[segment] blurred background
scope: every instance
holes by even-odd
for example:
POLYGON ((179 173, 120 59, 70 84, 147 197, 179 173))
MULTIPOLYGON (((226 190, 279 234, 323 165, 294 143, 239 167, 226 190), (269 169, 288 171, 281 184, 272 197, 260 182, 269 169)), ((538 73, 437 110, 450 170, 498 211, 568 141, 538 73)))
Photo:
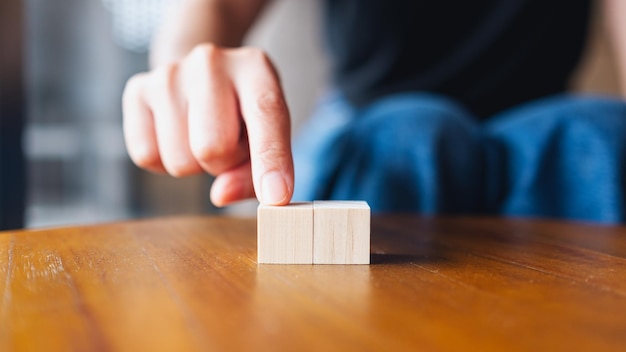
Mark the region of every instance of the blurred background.
MULTIPOLYGON (((13 0, 0 3, 0 39, 0 150, 3 154, 0 175, 2 205, 0 213, 7 214, 19 207, 20 181, 26 191, 26 227, 39 227, 100 222, 129 218, 179 214, 230 212, 248 215, 254 208, 254 202, 226 209, 216 209, 211 206, 208 195, 211 179, 207 176, 178 179, 150 174, 134 167, 127 157, 122 136, 121 95, 126 80, 133 74, 147 69, 147 51, 151 37, 166 11, 178 1, 174 0, 13 0), (24 123, 23 147, 27 173, 14 172, 19 160, 5 161, 20 150, 11 141, 12 129, 20 124, 24 123), (24 97, 18 94, 24 81, 24 97)), ((319 19, 320 11, 318 0, 276 0, 253 29, 247 42, 267 49, 280 71, 292 116, 295 134, 326 87, 327 67, 320 37, 319 19)), ((572 85, 574 90, 610 94, 617 92, 611 52, 605 40, 600 17, 596 17, 586 57, 572 85)))

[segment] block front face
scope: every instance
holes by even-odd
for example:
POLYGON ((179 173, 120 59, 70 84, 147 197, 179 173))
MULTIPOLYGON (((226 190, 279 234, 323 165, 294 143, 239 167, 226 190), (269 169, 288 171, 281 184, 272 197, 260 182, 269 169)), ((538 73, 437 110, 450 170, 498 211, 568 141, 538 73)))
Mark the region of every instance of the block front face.
POLYGON ((313 260, 314 264, 370 264, 370 209, 366 202, 360 201, 314 201, 314 221, 313 260))
POLYGON ((313 203, 294 203, 286 206, 277 206, 259 205, 257 213, 257 222, 258 230, 257 235, 258 263, 277 264, 312 264, 313 260, 313 203))

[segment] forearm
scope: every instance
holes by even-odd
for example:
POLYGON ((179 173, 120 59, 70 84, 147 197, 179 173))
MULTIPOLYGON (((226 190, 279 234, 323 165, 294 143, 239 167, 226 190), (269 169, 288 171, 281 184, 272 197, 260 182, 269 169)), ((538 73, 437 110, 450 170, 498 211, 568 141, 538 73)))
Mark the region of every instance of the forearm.
POLYGON ((150 62, 152 67, 177 60, 185 55, 198 44, 205 43, 213 43, 221 46, 234 47, 240 45, 247 31, 268 0, 181 0, 174 8, 156 35, 151 49, 150 62))
POLYGON ((610 39, 616 59, 619 80, 621 88, 622 96, 626 97, 626 1, 622 0, 603 0, 603 13, 609 33, 610 39))

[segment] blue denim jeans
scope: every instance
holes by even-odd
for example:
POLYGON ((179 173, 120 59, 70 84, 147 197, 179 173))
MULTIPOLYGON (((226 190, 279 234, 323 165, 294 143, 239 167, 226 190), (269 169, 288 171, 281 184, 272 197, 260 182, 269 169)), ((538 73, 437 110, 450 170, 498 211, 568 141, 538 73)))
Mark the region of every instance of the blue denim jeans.
POLYGON ((557 96, 530 103, 504 112, 481 123, 461 106, 444 97, 423 93, 404 93, 387 97, 360 109, 354 107, 338 94, 327 96, 294 143, 296 174, 295 200, 332 199, 362 199, 368 201, 374 212, 419 212, 425 214, 487 214, 563 218, 611 223, 623 222, 626 218, 625 198, 626 166, 626 103, 620 100, 597 97, 557 96))

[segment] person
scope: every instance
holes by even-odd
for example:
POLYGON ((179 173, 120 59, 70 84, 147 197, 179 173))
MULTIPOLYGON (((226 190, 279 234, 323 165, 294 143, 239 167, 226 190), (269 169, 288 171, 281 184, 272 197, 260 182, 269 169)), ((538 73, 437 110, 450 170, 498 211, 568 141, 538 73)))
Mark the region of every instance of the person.
MULTIPOLYGON (((263 204, 284 205, 295 199, 365 199, 375 211, 416 211, 427 214, 452 213, 555 217, 618 223, 625 219, 626 104, 620 98, 586 97, 565 94, 570 76, 577 64, 585 43, 591 0, 430 1, 408 0, 324 0, 324 27, 333 80, 332 88, 292 147, 289 114, 276 68, 263 50, 241 46, 242 39, 268 0, 187 0, 161 29, 153 46, 150 72, 137 74, 129 80, 123 98, 125 139, 130 157, 139 167, 180 177, 206 171, 215 176, 210 198, 218 207, 256 195, 263 204)), ((624 84, 626 80, 626 3, 619 0, 602 1, 624 84)))

